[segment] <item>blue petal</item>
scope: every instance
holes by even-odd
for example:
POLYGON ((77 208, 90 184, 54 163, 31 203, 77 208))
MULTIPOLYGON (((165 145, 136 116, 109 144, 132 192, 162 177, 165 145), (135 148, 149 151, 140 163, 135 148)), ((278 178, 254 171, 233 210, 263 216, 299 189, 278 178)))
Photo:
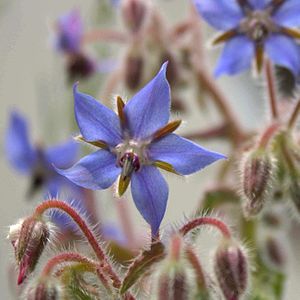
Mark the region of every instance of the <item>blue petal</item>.
POLYGON ((145 139, 151 135, 160 128, 166 125, 169 119, 170 111, 170 88, 166 76, 167 63, 164 63, 159 72, 152 80, 129 101, 126 105, 124 110, 126 115, 129 129, 132 137, 138 139, 145 139))
POLYGON ((283 26, 294 27, 300 26, 300 1, 298 0, 286 0, 273 16, 274 21, 278 24, 283 26))
POLYGON ((261 10, 267 7, 268 4, 270 4, 271 0, 248 0, 249 4, 253 7, 254 10, 261 10))
POLYGON ((240 22, 244 16, 236 0, 194 0, 194 3, 199 13, 210 25, 219 30, 228 30, 237 27, 240 22))
POLYGON ((111 186, 121 172, 121 168, 116 167, 116 156, 109 152, 105 150, 99 150, 83 158, 76 164, 72 167, 68 169, 64 170, 56 168, 57 172, 62 175, 66 177, 71 181, 80 186, 89 189, 96 190, 101 189, 105 189, 111 186))
POLYGON ((254 45, 252 41, 247 37, 243 35, 238 36, 234 37, 228 41, 225 45, 217 66, 214 73, 215 77, 217 77, 223 74, 233 75, 242 71, 246 69, 250 68, 252 59, 254 55, 254 45))
POLYGON ((58 21, 58 34, 56 44, 57 49, 61 51, 68 52, 79 52, 80 50, 81 42, 83 34, 83 26, 79 11, 73 10, 60 17, 58 21))
POLYGON ((154 161, 159 160, 171 164, 175 170, 179 173, 183 175, 187 175, 195 172, 200 170, 205 167, 220 159, 224 159, 226 157, 224 155, 214 152, 208 150, 201 147, 194 143, 175 134, 171 134, 151 144, 149 148, 149 158, 154 161))
POLYGON ((143 166, 141 170, 133 173, 131 181, 131 191, 133 199, 137 208, 147 223, 151 226, 152 234, 156 235, 160 226, 162 220, 165 213, 167 203, 168 195, 168 188, 167 184, 165 180, 156 167, 150 166, 143 166))
POLYGON ((7 158, 13 167, 19 171, 25 173, 29 173, 32 169, 35 163, 36 159, 36 154, 34 149, 29 140, 27 124, 24 118, 16 112, 12 112, 11 114, 8 128, 6 132, 5 146, 5 150, 7 158))
POLYGON ((112 146, 115 146, 121 142, 121 135, 120 122, 118 117, 115 112, 106 107, 97 101, 89 95, 77 91, 77 84, 75 84, 73 89, 75 102, 75 115, 77 123, 84 138, 88 141, 95 141, 100 140, 105 142, 112 146))
POLYGON ((300 67, 300 48, 293 39, 287 36, 283 35, 277 35, 273 34, 266 42, 265 45, 265 49, 270 59, 276 64, 287 68, 292 71, 295 76, 299 75, 300 67))
POLYGON ((71 166, 75 161, 79 153, 79 144, 73 141, 74 140, 69 140, 69 141, 60 145, 55 146, 48 148, 45 152, 46 158, 49 164, 53 164, 58 167, 61 168, 67 168, 71 166))

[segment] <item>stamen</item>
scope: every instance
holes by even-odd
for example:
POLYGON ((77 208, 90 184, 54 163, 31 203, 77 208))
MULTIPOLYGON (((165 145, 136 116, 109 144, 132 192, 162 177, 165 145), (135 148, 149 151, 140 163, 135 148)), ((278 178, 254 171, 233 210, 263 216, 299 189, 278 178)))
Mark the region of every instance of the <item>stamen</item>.
POLYGON ((299 31, 295 29, 285 27, 281 27, 280 31, 285 34, 291 37, 296 39, 300 39, 300 31, 299 31))
POLYGON ((219 35, 213 40, 212 44, 215 45, 225 42, 230 39, 234 37, 236 34, 237 36, 237 32, 234 28, 233 30, 230 30, 223 33, 219 35))
POLYGON ((79 135, 74 138, 77 141, 83 142, 97 147, 103 149, 107 149, 109 148, 107 144, 105 142, 98 140, 100 141, 94 141, 90 142, 85 140, 83 137, 84 136, 79 135))
POLYGON ((153 140, 159 139, 175 131, 180 125, 182 121, 181 120, 177 120, 172 122, 171 122, 165 126, 159 129, 153 136, 153 140))
POLYGON ((120 121, 121 127, 124 128, 126 124, 126 117, 124 113, 124 110, 125 104, 123 100, 120 96, 117 96, 117 104, 118 114, 120 121))
POLYGON ((154 165, 157 167, 169 172, 173 173, 177 175, 181 175, 177 172, 176 171, 171 164, 161 161, 156 161, 155 160, 154 165))

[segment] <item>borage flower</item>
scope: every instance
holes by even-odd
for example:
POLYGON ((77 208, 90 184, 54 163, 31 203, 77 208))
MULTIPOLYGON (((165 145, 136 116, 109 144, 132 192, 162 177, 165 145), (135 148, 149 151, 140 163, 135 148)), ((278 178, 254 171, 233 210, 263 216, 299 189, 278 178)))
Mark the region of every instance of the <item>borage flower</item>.
POLYGON ((150 224, 153 234, 156 234, 165 212, 168 196, 168 187, 165 180, 157 168, 158 167, 177 174, 185 175, 193 173, 218 160, 225 157, 220 154, 208 151, 191 142, 172 133, 180 125, 181 121, 168 122, 170 113, 170 89, 166 77, 166 70, 167 64, 165 63, 157 75, 125 105, 120 97, 117 98, 118 116, 115 112, 104 106, 88 95, 77 91, 77 83, 74 87, 75 109, 75 115, 81 134, 78 138, 101 149, 83 158, 71 168, 64 170, 58 168, 58 172, 77 184, 86 188, 95 190, 109 188, 119 176, 118 185, 118 192, 121 196, 126 190, 131 180, 131 193, 136 206, 146 221, 150 224))
POLYGON ((45 194, 50 194, 50 196, 55 197, 64 187, 79 190, 74 184, 55 172, 52 164, 62 167, 68 167, 72 165, 78 156, 79 148, 78 144, 71 140, 59 145, 47 148, 40 146, 33 145, 30 141, 28 133, 28 128, 26 120, 17 112, 12 112, 10 118, 9 125, 6 133, 5 148, 7 158, 13 167, 19 172, 31 177, 31 185, 28 192, 28 196, 30 197, 41 188, 45 194))
POLYGON ((300 25, 300 0, 193 0, 199 13, 210 25, 217 29, 225 32, 219 36, 214 40, 214 44, 218 44, 221 42, 226 42, 224 49, 215 71, 215 77, 224 74, 233 75, 250 67, 253 57, 255 57, 257 70, 260 71, 263 65, 264 53, 276 64, 287 68, 293 72, 294 76, 299 75, 300 67, 300 50, 295 40, 300 38, 300 32, 292 28, 300 25))
POLYGON ((67 53, 80 53, 84 29, 83 31, 83 23, 79 11, 75 9, 63 15, 58 19, 56 29, 57 29, 56 40, 55 44, 57 49, 62 52, 67 53))

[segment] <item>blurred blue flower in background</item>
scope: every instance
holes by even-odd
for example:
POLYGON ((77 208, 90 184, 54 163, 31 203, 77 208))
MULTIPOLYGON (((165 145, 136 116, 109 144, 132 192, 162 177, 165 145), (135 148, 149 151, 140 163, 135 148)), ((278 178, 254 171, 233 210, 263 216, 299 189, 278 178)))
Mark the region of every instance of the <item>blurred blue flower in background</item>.
POLYGON ((286 1, 270 0, 194 0, 195 5, 200 15, 212 26, 218 30, 226 31, 214 40, 214 45, 222 42, 226 42, 224 49, 215 71, 215 76, 226 74, 233 75, 249 68, 254 57, 256 58, 256 65, 259 72, 263 63, 264 53, 276 64, 287 68, 293 72, 294 76, 299 75, 300 69, 300 49, 295 39, 300 38, 300 32, 292 28, 299 27, 300 23, 300 0, 284 0, 286 1))
POLYGON ((79 11, 75 9, 63 15, 58 19, 57 24, 57 31, 56 40, 55 44, 57 49, 65 53, 79 53, 81 49, 81 44, 83 36, 83 23, 79 11))
POLYGON ((119 196, 124 194, 131 180, 131 191, 133 199, 138 210, 151 227, 153 235, 156 235, 165 212, 168 196, 168 187, 165 180, 157 168, 158 167, 177 174, 186 175, 193 173, 224 157, 223 155, 209 151, 192 142, 172 133, 180 124, 180 120, 169 123, 170 111, 170 89, 166 77, 167 62, 165 63, 157 75, 129 101, 126 104, 118 97, 118 110, 119 116, 113 111, 99 103, 93 97, 77 91, 77 85, 74 86, 75 110, 76 119, 81 133, 80 140, 91 144, 101 149, 83 158, 71 168, 63 170, 61 167, 58 172, 80 186, 93 190, 109 188, 119 176, 118 187, 119 196))
POLYGON ((61 167, 68 167, 72 165, 76 159, 79 153, 79 145, 75 142, 70 140, 65 143, 47 148, 33 145, 29 139, 27 122, 20 114, 15 111, 11 113, 8 129, 6 133, 5 146, 6 157, 12 166, 19 172, 31 177, 31 185, 28 193, 28 197, 34 196, 32 195, 41 188, 45 194, 55 198, 64 187, 79 190, 74 184, 55 172, 53 165, 54 164, 61 167))

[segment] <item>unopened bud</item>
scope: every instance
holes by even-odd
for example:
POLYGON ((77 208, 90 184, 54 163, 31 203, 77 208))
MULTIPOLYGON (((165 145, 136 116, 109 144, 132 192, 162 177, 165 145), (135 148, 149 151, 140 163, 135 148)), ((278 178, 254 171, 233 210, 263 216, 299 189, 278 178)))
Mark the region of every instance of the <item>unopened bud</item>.
POLYGON ((174 235, 170 241, 170 245, 168 251, 168 255, 165 260, 162 264, 162 268, 160 271, 160 275, 158 279, 157 288, 157 300, 180 300, 189 299, 189 294, 193 292, 189 286, 189 281, 187 278, 187 274, 185 266, 185 260, 183 254, 183 238, 179 235, 174 235))
POLYGON ((93 61, 86 56, 80 53, 76 53, 78 54, 73 54, 68 57, 67 66, 66 65, 67 71, 67 73, 69 82, 73 83, 75 81, 79 79, 86 79, 88 78, 95 73, 96 67, 93 61))
POLYGON ((290 185, 289 191, 292 202, 297 210, 298 214, 300 214, 300 184, 298 180, 292 179, 292 181, 290 185))
POLYGON ((258 214, 262 209, 267 197, 268 192, 270 189, 272 181, 272 175, 274 167, 273 165, 272 158, 265 152, 261 150, 256 150, 256 151, 248 153, 242 164, 242 190, 245 198, 244 211, 245 215, 249 217, 258 214))
POLYGON ((247 257, 243 249, 235 242, 231 240, 224 240, 218 248, 215 255, 214 262, 214 269, 219 285, 226 300, 236 300, 240 299, 243 294, 245 294, 247 288, 249 284, 248 265, 247 257))
POLYGON ((52 279, 46 280, 41 280, 33 285, 29 286, 25 291, 25 299, 28 300, 57 300, 62 299, 63 290, 61 285, 60 282, 51 278, 52 279))
POLYGON ((18 284, 21 284, 26 278, 34 269, 46 245, 50 235, 50 231, 48 225, 44 222, 31 217, 28 218, 20 221, 15 225, 11 226, 8 237, 14 247, 16 260, 19 268, 18 284))
POLYGON ((141 54, 130 53, 126 58, 125 61, 125 83, 128 88, 132 90, 137 89, 139 86, 142 80, 144 67, 144 60, 141 54))
POLYGON ((286 257, 284 249, 280 243, 279 240, 274 237, 269 236, 265 241, 265 255, 266 261, 270 266, 279 270, 282 270, 285 264, 286 258, 285 260, 286 257))
POLYGON ((130 30, 135 33, 139 31, 142 27, 145 22, 145 20, 147 16, 148 9, 148 5, 145 0, 125 0, 124 2, 123 0, 122 11, 122 15, 125 23, 130 30))

